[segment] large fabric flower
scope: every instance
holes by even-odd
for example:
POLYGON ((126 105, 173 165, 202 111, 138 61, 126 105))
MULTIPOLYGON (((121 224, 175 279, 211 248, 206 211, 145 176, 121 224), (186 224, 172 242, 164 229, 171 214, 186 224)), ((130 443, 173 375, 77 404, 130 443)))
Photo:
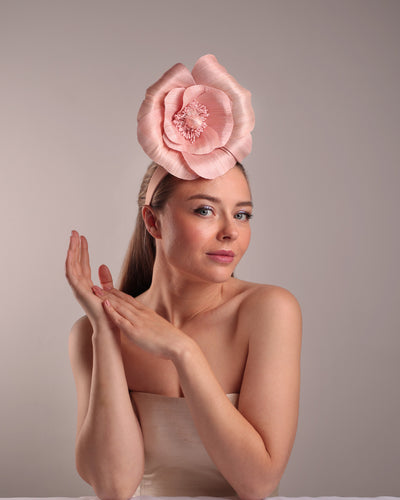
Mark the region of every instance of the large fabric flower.
POLYGON ((191 72, 181 63, 175 64, 155 83, 147 89, 145 98, 139 110, 137 133, 139 142, 148 156, 175 176, 184 179, 193 179, 199 177, 210 179, 221 176, 250 153, 252 145, 251 131, 254 127, 254 113, 251 104, 251 93, 240 85, 218 62, 214 55, 208 54, 199 58, 191 72))

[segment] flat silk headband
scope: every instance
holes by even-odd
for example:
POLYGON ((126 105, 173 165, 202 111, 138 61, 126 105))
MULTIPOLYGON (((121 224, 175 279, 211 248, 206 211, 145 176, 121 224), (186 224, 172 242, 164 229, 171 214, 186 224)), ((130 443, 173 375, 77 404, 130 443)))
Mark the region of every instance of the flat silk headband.
POLYGON ((251 93, 237 82, 217 60, 213 54, 207 54, 198 59, 191 72, 181 63, 176 64, 163 74, 161 78, 147 89, 145 98, 140 107, 137 118, 138 125, 137 132, 138 141, 147 155, 158 165, 149 183, 146 195, 146 205, 150 205, 155 190, 162 179, 169 173, 179 178, 189 180, 198 178, 213 179, 224 174, 249 154, 252 147, 251 131, 254 127, 255 118, 251 102, 251 93))
POLYGON ((153 174, 148 185, 147 191, 146 194, 145 205, 150 205, 152 200, 153 195, 157 187, 161 181, 168 173, 169 172, 162 167, 163 166, 158 165, 153 174))

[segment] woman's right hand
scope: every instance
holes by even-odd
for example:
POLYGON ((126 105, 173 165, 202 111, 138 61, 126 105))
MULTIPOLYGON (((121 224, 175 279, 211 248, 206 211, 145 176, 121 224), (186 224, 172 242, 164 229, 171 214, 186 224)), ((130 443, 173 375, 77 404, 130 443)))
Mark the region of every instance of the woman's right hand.
MULTIPOLYGON (((113 325, 105 313, 100 299, 94 295, 92 291, 93 283, 91 277, 91 272, 88 249, 88 243, 84 235, 79 235, 78 231, 73 230, 71 236, 66 261, 66 277, 70 285, 77 300, 85 311, 92 326, 93 330, 97 330, 103 326, 116 330, 115 325, 113 325)), ((100 266, 99 271, 99 276, 102 287, 106 290, 113 288, 111 274, 106 266, 100 266)))

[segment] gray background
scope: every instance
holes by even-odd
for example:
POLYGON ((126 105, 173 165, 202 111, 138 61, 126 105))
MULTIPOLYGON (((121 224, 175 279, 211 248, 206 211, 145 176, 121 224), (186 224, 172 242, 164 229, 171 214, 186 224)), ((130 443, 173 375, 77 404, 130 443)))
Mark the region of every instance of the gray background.
POLYGON ((137 187, 149 161, 136 141, 136 115, 146 88, 178 61, 191 68, 199 56, 210 52, 252 93, 256 117, 253 152, 246 160, 256 204, 252 244, 236 275, 244 279, 284 286, 297 296, 303 310, 303 338, 300 418, 295 446, 279 491, 282 496, 400 496, 399 367, 399 174, 400 2, 387 0, 165 1, 0 1, 0 215, 1 219, 0 472, 0 496, 80 496, 93 492, 78 476, 74 467, 75 391, 67 353, 68 332, 74 320, 82 314, 64 278, 64 263, 70 231, 73 227, 88 237, 94 272, 101 263, 108 263, 116 278, 135 222, 137 187))

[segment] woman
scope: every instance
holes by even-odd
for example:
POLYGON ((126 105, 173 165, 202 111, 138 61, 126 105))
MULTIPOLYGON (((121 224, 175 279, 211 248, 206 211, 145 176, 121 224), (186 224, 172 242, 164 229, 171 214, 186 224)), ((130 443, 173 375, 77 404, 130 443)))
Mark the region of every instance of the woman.
POLYGON ((73 230, 66 262, 66 276, 86 315, 73 325, 70 336, 70 357, 77 387, 78 407, 76 458, 78 473, 91 485, 100 499, 126 499, 134 495, 171 496, 216 496, 258 499, 277 494, 277 487, 287 464, 296 434, 299 400, 301 337, 301 310, 295 297, 284 288, 247 282, 233 277, 233 271, 249 245, 252 202, 246 174, 239 160, 250 150, 248 137, 253 125, 249 94, 219 65, 214 56, 208 55, 199 59, 192 72, 193 80, 185 73, 183 65, 176 65, 149 89, 138 116, 138 138, 145 150, 156 163, 151 164, 141 185, 137 224, 121 277, 120 289, 114 288, 111 273, 105 265, 99 268, 100 288, 92 285, 87 239, 73 230), (163 137, 164 151, 158 147, 152 112, 158 113, 162 107, 165 114, 163 137), (233 113, 218 122, 213 116, 222 105, 233 113), (189 164, 197 138, 203 163, 197 157, 189 164), (211 75, 220 77, 220 85, 208 86, 211 75), (218 136, 223 144, 210 149, 211 139, 218 136), (222 93, 230 98, 229 106, 221 103, 222 93), (182 144, 170 140, 178 130, 182 144), (205 135, 206 125, 214 130, 205 135), (180 146, 188 142, 187 152, 180 146))

